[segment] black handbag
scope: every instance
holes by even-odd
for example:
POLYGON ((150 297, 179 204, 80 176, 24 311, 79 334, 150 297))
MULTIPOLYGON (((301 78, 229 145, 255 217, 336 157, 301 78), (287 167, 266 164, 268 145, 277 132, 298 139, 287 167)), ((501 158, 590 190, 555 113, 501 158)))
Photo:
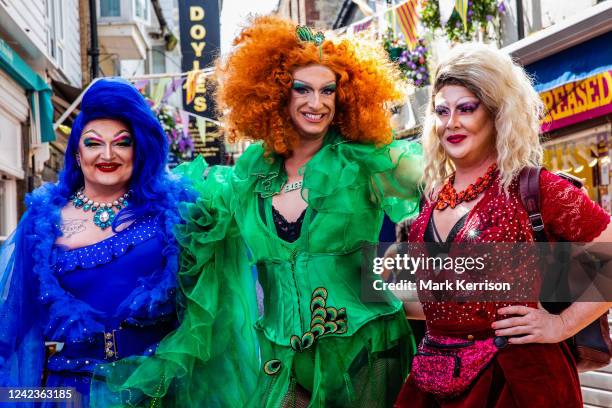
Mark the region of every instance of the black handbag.
MULTIPOLYGON (((575 358, 577 367, 580 372, 595 370, 607 366, 612 358, 612 343, 608 321, 608 311, 566 341, 575 358)), ((522 202, 528 214, 536 242, 548 242, 540 209, 540 192, 539 177, 542 167, 526 167, 521 172, 519 178, 519 189, 522 202)), ((542 302, 543 307, 549 312, 559 314, 572 304, 568 302, 542 302)), ((555 278, 559 281, 552 286, 562 291, 569 292, 569 277, 566 271, 557 274, 555 278)), ((559 171, 557 175, 565 179, 580 189, 582 185, 580 180, 559 171)), ((551 293, 546 293, 540 298, 551 299, 551 293)), ((568 258, 570 251, 566 248, 562 249, 568 258)))

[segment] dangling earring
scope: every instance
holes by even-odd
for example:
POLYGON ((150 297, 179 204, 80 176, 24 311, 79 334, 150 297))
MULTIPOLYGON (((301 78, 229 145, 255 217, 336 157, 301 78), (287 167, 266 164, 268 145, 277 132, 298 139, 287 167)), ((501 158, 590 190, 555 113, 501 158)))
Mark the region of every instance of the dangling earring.
POLYGON ((81 166, 80 157, 78 153, 76 155, 75 153, 75 157, 77 164, 77 165, 80 169, 81 166))

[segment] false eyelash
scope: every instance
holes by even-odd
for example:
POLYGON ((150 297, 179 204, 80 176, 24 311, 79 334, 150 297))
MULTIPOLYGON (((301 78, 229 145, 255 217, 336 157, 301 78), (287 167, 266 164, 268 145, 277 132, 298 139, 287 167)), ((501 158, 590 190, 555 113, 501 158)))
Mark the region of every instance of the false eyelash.
POLYGON ((128 147, 132 145, 133 143, 133 139, 130 137, 122 137, 117 143, 116 141, 116 145, 121 146, 128 147))

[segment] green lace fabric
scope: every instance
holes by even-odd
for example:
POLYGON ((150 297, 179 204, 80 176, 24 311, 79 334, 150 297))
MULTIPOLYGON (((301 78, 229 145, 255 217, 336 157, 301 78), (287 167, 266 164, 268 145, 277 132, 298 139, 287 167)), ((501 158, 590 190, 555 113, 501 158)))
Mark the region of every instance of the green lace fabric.
POLYGON ((205 164, 201 158, 178 169, 192 179, 201 193, 200 200, 181 211, 186 223, 177 230, 177 237, 183 248, 180 281, 187 300, 182 323, 178 330, 163 340, 154 356, 124 363, 123 368, 107 366, 97 387, 108 402, 129 392, 137 398, 163 406, 277 407, 282 406, 391 406, 405 377, 415 345, 400 302, 391 293, 382 293, 378 302, 365 303, 360 299, 364 253, 376 244, 385 211, 395 222, 418 213, 422 167, 422 149, 418 143, 399 141, 383 146, 349 143, 334 131, 329 131, 322 147, 303 169, 302 196, 308 205, 298 241, 290 243, 278 238, 272 216, 272 197, 279 192, 287 179, 280 156, 265 157, 261 144, 250 145, 233 168, 211 167, 204 178, 205 164), (250 265, 256 265, 264 296, 264 315, 249 327, 256 310, 250 265))

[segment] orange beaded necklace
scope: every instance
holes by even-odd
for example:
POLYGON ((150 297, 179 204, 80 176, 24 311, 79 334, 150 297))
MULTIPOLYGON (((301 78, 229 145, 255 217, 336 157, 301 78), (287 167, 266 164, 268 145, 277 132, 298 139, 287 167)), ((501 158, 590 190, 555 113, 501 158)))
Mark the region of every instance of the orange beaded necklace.
POLYGON ((494 162, 488 169, 485 175, 477 179, 475 183, 471 184, 464 190, 458 193, 456 191, 453 186, 454 182, 454 175, 451 176, 447 182, 442 188, 438 195, 434 209, 443 210, 449 206, 454 209, 459 204, 463 202, 468 202, 476 198, 489 187, 494 179, 494 176, 498 166, 494 162))

